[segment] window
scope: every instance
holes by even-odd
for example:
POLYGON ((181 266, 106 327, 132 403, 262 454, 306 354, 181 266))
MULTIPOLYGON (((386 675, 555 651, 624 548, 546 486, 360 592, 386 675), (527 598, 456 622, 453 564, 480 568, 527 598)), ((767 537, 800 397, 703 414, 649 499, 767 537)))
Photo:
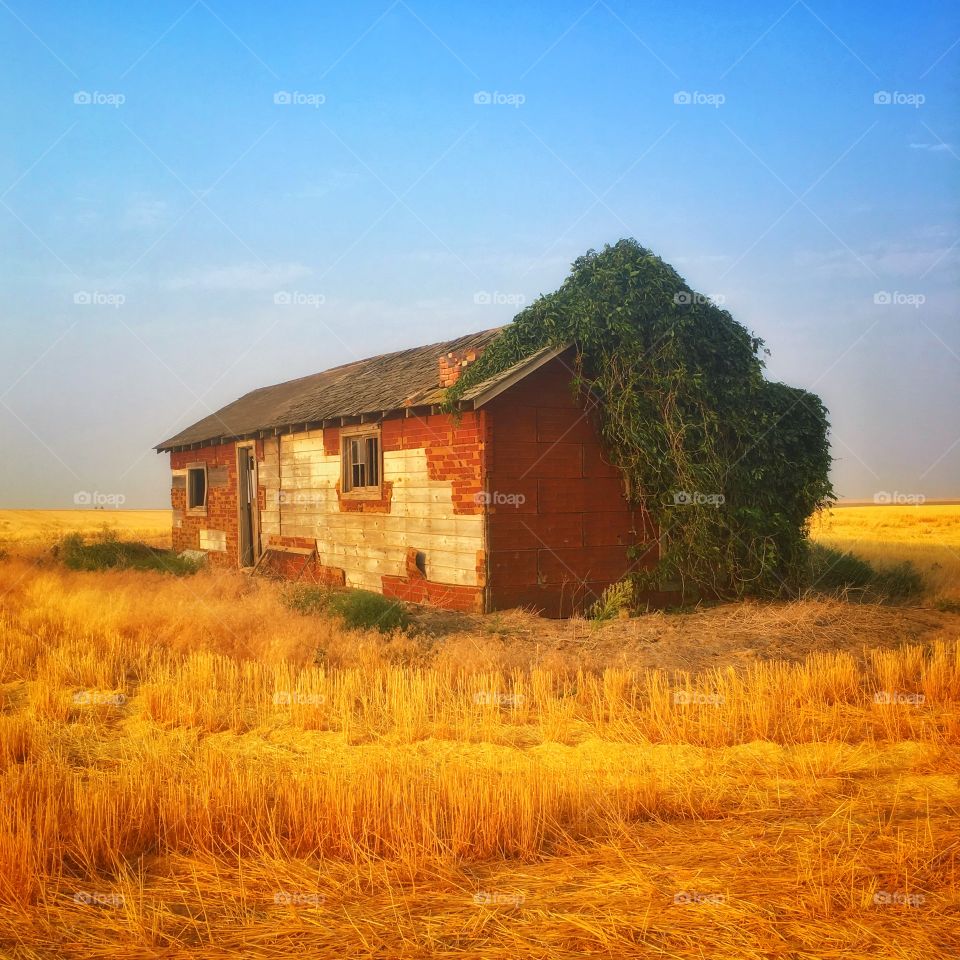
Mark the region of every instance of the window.
POLYGON ((187 510, 205 514, 206 510, 207 490, 207 469, 205 464, 187 467, 187 510))
POLYGON ((351 432, 342 436, 341 444, 342 458, 342 469, 341 492, 359 496, 379 496, 381 479, 381 455, 379 430, 372 430, 368 426, 361 431, 351 432))

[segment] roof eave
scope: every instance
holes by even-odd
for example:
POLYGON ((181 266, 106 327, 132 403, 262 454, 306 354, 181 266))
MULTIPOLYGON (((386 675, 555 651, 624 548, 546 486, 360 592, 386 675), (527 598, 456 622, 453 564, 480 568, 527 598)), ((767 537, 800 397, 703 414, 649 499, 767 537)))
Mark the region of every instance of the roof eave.
POLYGON ((546 347, 536 352, 500 374, 477 385, 463 395, 462 401, 471 403, 471 409, 478 409, 491 401, 543 366, 569 350, 572 345, 568 343, 555 348, 546 347))

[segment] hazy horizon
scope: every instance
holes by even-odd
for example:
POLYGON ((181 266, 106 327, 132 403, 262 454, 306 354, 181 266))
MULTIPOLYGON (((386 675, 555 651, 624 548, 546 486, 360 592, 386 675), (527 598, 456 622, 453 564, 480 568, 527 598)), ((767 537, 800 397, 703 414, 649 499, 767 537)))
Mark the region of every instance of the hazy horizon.
POLYGON ((5 297, 0 356, 0 507, 70 509, 83 494, 122 497, 125 508, 165 508, 169 501, 169 460, 152 446, 253 389, 372 355, 446 339, 509 322, 519 308, 560 285, 577 255, 632 235, 767 342, 767 377, 818 392, 831 413, 835 489, 843 500, 960 497, 960 125, 960 10, 941 4, 748 3, 644 7, 612 2, 469 6, 382 1, 321 10, 301 3, 219 7, 199 1, 134 9, 115 3, 0 5, 0 41, 8 95, 0 105, 7 145, 0 157, 0 229, 5 297))

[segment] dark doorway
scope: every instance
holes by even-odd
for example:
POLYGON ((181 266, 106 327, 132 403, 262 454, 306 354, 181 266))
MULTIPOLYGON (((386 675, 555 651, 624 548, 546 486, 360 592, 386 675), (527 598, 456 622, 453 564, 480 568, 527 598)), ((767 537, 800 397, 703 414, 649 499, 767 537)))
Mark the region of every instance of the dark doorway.
POLYGON ((256 563, 260 554, 257 491, 257 465, 253 446, 237 447, 238 465, 239 532, 240 567, 251 567, 256 563))

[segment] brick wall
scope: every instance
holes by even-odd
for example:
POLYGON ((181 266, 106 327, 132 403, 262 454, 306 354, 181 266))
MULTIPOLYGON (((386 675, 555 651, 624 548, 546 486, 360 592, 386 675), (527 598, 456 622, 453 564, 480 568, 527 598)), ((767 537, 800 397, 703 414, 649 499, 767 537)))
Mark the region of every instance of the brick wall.
MULTIPOLYGON (((550 362, 486 406, 486 450, 487 546, 489 561, 489 609, 529 605, 551 616, 566 616, 589 605, 607 587, 639 564, 627 554, 631 546, 655 540, 655 530, 647 517, 627 504, 619 471, 608 462, 594 419, 583 400, 574 398, 570 388, 571 372, 562 357, 550 362)), ((657 558, 653 550, 641 562, 651 566, 657 558)))
MULTIPOLYGON (((295 549, 268 555, 261 568, 264 573, 311 582, 377 589, 389 595, 461 610, 482 610, 486 564, 477 559, 483 555, 483 415, 470 412, 458 419, 448 415, 389 417, 380 428, 384 455, 383 500, 353 502, 339 496, 340 432, 336 427, 287 435, 257 447, 260 470, 259 504, 262 511, 262 543, 295 549), (410 577, 409 550, 424 555, 427 576, 410 577), (315 557, 302 551, 316 549, 315 557)), ((189 463, 204 462, 223 479, 209 487, 206 516, 185 516, 185 485, 174 485, 172 495, 175 516, 174 543, 177 549, 200 549, 200 530, 224 531, 227 550, 208 553, 212 562, 235 567, 238 555, 236 445, 227 443, 171 455, 171 468, 182 471, 189 463)))
MULTIPOLYGON (((171 471, 180 471, 195 463, 206 463, 208 471, 207 505, 204 515, 188 515, 186 509, 186 485, 175 476, 171 490, 171 501, 174 514, 172 534, 173 547, 176 551, 201 549, 200 530, 217 531, 226 533, 226 551, 211 550, 206 553, 211 563, 226 566, 238 566, 239 548, 236 445, 229 443, 170 453, 171 471)), ((256 459, 263 460, 262 441, 256 444, 256 459)), ((258 498, 262 507, 265 493, 262 487, 258 490, 258 498)))

